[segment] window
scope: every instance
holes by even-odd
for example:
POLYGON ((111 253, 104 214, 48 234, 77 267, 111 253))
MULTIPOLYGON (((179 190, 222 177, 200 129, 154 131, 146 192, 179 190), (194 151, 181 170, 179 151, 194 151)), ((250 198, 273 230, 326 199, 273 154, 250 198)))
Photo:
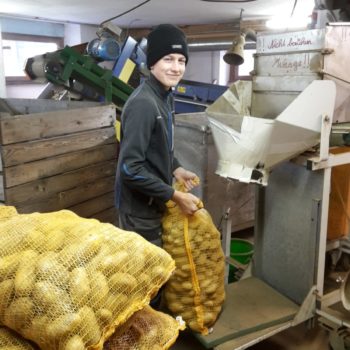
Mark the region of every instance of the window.
POLYGON ((256 49, 254 48, 246 48, 244 51, 244 63, 241 65, 237 66, 231 65, 230 68, 230 74, 229 82, 232 83, 238 80, 252 80, 252 78, 250 74, 250 72, 254 70, 254 54, 256 53, 256 49))
POLYGON ((238 76, 241 77, 246 77, 250 75, 250 73, 254 68, 254 54, 256 53, 256 49, 245 49, 244 52, 244 62, 242 65, 238 66, 238 76))
POLYGON ((52 37, 38 36, 2 33, 2 40, 4 64, 4 68, 6 80, 7 83, 23 83, 30 80, 26 75, 24 71, 26 60, 31 57, 60 49, 63 45, 63 39, 56 37, 52 37))

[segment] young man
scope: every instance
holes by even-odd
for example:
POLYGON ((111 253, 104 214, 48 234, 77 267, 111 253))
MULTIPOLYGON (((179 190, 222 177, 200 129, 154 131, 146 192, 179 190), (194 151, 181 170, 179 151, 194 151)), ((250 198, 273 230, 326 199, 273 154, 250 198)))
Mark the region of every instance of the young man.
POLYGON ((197 210, 198 198, 192 194, 175 191, 172 187, 173 176, 179 181, 184 182, 187 189, 192 189, 193 185, 191 181, 195 178, 195 174, 182 168, 174 155, 174 102, 171 89, 176 86, 183 76, 188 58, 188 49, 184 33, 176 26, 168 24, 161 24, 151 31, 148 36, 147 49, 147 65, 150 70, 150 77, 139 86, 128 99, 124 107, 121 118, 121 144, 117 170, 116 187, 116 205, 119 210, 119 221, 122 229, 137 232, 150 242, 160 245, 161 225, 161 219, 165 210, 165 203, 171 199, 178 205, 186 215, 191 215, 197 210))

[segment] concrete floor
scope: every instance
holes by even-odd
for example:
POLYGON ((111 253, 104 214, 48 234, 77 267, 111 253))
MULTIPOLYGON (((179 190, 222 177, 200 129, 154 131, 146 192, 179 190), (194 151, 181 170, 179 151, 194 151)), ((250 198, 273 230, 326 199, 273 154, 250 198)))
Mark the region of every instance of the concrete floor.
MULTIPOLYGON (((328 343, 328 335, 326 331, 319 328, 307 329, 305 325, 303 324, 275 335, 248 348, 251 350, 330 350, 328 343)), ((207 350, 195 337, 195 336, 188 331, 183 331, 179 336, 175 344, 169 349, 174 350, 207 350)))

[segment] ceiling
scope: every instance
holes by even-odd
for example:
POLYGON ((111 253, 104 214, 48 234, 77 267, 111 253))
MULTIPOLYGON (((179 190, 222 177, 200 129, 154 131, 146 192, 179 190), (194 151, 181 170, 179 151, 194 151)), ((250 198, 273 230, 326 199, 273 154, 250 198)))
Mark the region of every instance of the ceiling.
POLYGON ((241 18, 246 19, 259 19, 281 14, 286 16, 290 15, 296 2, 295 12, 300 10, 309 3, 313 4, 315 0, 259 0, 242 2, 227 2, 231 0, 213 2, 198 0, 83 0, 61 0, 57 1, 47 0, 0 0, 0 16, 6 16, 72 23, 87 24, 92 24, 96 25, 131 9, 136 8, 114 20, 113 23, 123 28, 148 28, 160 23, 171 23, 179 25, 188 25, 222 23, 230 23, 235 22, 241 18))

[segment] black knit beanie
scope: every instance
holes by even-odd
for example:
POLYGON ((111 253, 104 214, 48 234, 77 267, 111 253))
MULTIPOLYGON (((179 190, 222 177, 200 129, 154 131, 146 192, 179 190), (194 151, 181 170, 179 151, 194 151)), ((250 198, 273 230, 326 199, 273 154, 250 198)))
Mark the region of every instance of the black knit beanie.
POLYGON ((148 36, 147 41, 147 67, 150 69, 158 60, 167 55, 173 53, 179 53, 184 55, 186 59, 186 64, 188 61, 188 48, 185 35, 181 29, 174 25, 168 24, 160 24, 151 31, 148 36))

